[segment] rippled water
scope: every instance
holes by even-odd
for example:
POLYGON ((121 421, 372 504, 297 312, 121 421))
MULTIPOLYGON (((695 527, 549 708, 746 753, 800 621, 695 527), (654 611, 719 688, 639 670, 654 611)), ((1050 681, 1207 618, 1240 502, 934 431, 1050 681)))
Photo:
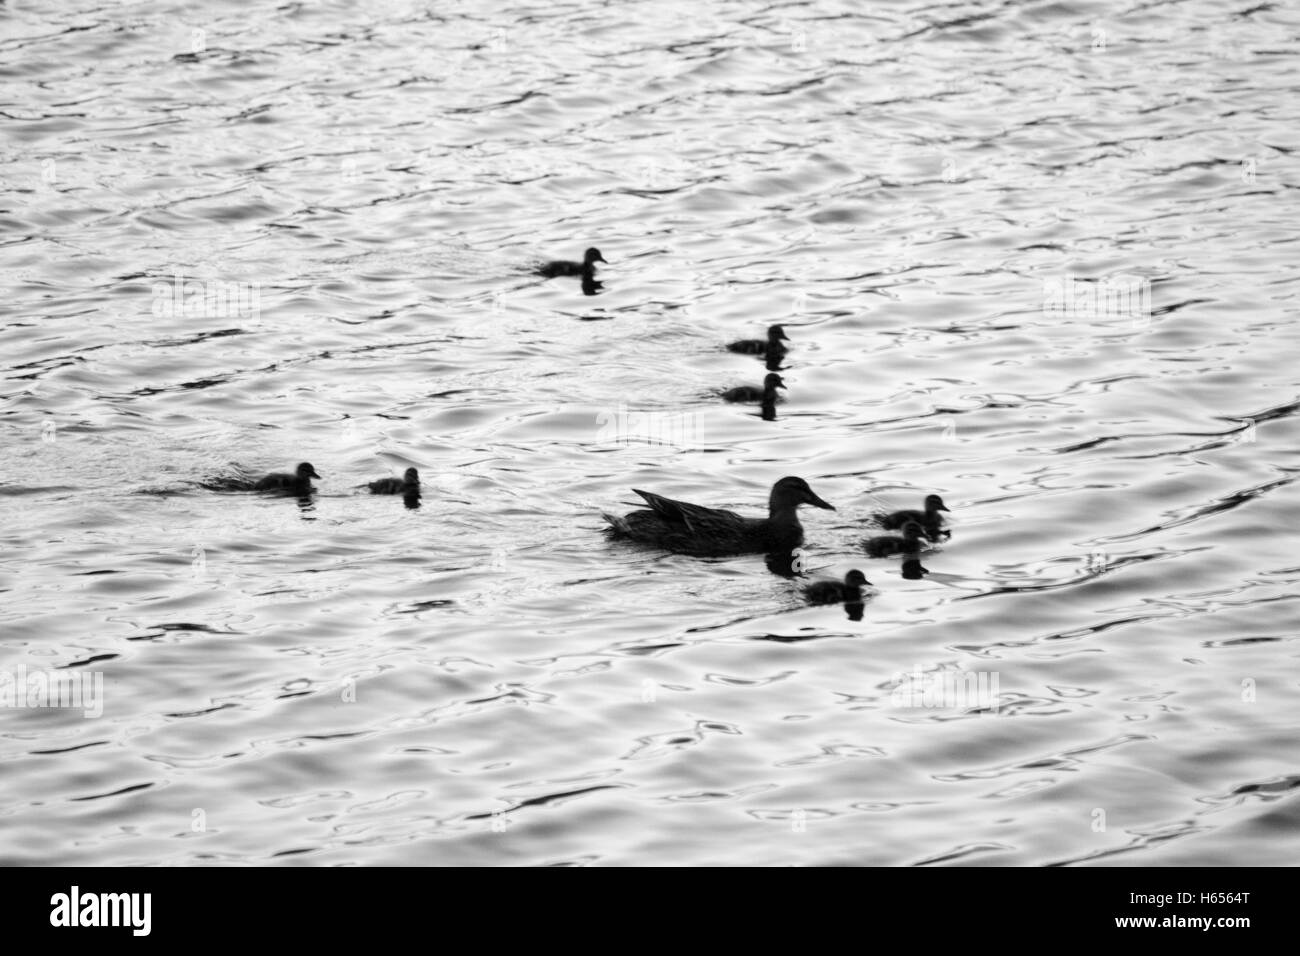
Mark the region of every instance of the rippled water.
POLYGON ((103 675, 103 716, 30 706, 0 711, 0 863, 113 864, 1062 864, 1293 864, 1297 853, 1297 425, 1296 104, 1300 11, 1272 3, 760 3, 638 3, 23 4, 3 7, 3 272, 0 337, 0 615, 5 673, 103 675), (761 558, 690 559, 605 541, 600 512, 627 510, 634 488, 759 514, 773 480, 800 474, 838 511, 803 510, 812 577, 862 568, 877 587, 859 622, 838 606, 811 608, 761 558), (858 550, 880 506, 914 507, 933 490, 953 507, 953 537, 924 558, 924 581, 858 550), (772 422, 712 391, 762 379, 763 364, 720 347, 781 320, 789 331, 788 397, 772 422), (202 490, 196 482, 231 469, 283 470, 307 459, 324 476, 314 501, 202 490), (905 706, 897 692, 910 672, 982 674, 996 682, 996 705, 905 706), (528 274, 539 257, 575 257, 594 243, 606 254, 600 291, 528 274), (357 487, 412 465, 425 477, 420 509, 357 487), (1149 308, 1081 299, 1124 280, 1149 294, 1149 308))

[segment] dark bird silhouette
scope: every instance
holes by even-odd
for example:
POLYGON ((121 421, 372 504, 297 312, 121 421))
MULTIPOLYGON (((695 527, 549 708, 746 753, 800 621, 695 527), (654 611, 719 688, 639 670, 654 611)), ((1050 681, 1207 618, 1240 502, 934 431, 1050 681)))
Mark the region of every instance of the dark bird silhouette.
POLYGON ((921 538, 924 530, 919 522, 909 521, 903 527, 901 536, 887 535, 871 537, 864 540, 862 545, 867 554, 872 557, 885 557, 897 554, 915 554, 922 548, 921 538))
POLYGON ((836 510, 815 494, 801 477, 784 477, 773 485, 769 498, 769 513, 767 518, 745 517, 730 511, 710 508, 670 499, 637 489, 632 489, 649 504, 649 509, 633 511, 624 516, 604 515, 610 526, 607 530, 613 538, 626 538, 679 553, 700 556, 717 556, 734 554, 791 552, 803 543, 803 530, 796 511, 802 503, 829 510, 836 510))
POLYGON ((255 482, 251 490, 262 491, 272 490, 292 492, 301 495, 310 494, 314 489, 311 483, 311 479, 321 479, 310 463, 304 462, 298 465, 294 474, 280 473, 270 473, 255 482))
POLYGON ((781 325, 773 325, 768 328, 766 340, 756 339, 738 340, 727 345, 727 349, 732 352, 770 357, 774 355, 783 355, 788 348, 782 343, 788 340, 781 325))
POLYGON ((871 585, 861 571, 854 568, 847 573, 843 582, 828 580, 814 582, 803 588, 803 593, 807 601, 812 604, 855 603, 862 603, 861 587, 871 585))
POLYGON ((406 494, 414 492, 418 495, 420 483, 417 469, 413 467, 408 467, 405 472, 403 478, 387 477, 369 483, 368 487, 371 494, 406 494))
POLYGON ((928 574, 929 570, 921 565, 919 558, 913 557, 905 557, 902 564, 902 578, 910 580, 919 580, 923 579, 924 575, 928 574))
POLYGON ((775 373, 769 373, 765 378, 763 387, 751 386, 739 386, 721 392, 720 396, 727 402, 740 403, 752 403, 757 402, 767 405, 773 405, 783 400, 777 393, 777 389, 785 389, 786 387, 781 376, 775 373))
POLYGON ((937 540, 944 527, 944 520, 939 512, 950 512, 938 494, 930 494, 924 500, 924 510, 903 510, 875 515, 878 522, 885 529, 902 529, 907 522, 916 522, 921 525, 927 537, 932 541, 937 540))
POLYGON ((586 280, 591 280, 594 275, 594 262, 608 263, 597 248, 591 247, 586 250, 582 262, 563 260, 548 261, 537 267, 536 274, 549 278, 564 276, 581 276, 586 280))

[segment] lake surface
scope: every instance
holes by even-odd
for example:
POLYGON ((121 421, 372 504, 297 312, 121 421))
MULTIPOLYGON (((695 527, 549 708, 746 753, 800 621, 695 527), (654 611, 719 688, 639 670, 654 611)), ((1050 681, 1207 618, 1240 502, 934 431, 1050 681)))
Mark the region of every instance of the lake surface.
POLYGON ((0 702, 0 863, 123 865, 1033 865, 1292 864, 1300 857, 1297 479, 1300 474, 1300 261, 1296 233, 1300 10, 1272 3, 754 3, 580 3, 21 3, 0 9, 0 220, 0 702), (856 622, 841 605, 813 607, 759 555, 702 560, 606 541, 601 515, 639 504, 631 488, 761 515, 773 481, 798 475, 838 510, 803 509, 807 580, 864 570, 875 591, 856 622), (923 580, 860 550, 876 510, 916 506, 934 491, 950 505, 952 536, 923 557, 923 580), (787 399, 772 422, 713 393, 763 379, 763 363, 722 346, 785 323, 787 399), (322 474, 311 500, 203 489, 212 475, 289 470, 303 460, 322 474), (56 680, 102 682, 96 708, 25 706, 13 689, 56 680), (577 258, 592 244, 604 252, 600 290, 530 274, 540 258, 577 258), (414 465, 424 478, 421 508, 366 493, 364 483, 414 465))

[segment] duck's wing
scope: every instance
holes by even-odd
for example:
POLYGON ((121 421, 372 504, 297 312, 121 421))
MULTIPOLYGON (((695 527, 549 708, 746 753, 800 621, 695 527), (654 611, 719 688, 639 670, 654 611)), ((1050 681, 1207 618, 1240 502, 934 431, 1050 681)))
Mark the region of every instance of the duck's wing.
POLYGON ((707 534, 711 531, 722 528, 733 529, 744 525, 745 519, 739 515, 725 510, 708 508, 694 504, 671 499, 638 489, 632 490, 643 498, 655 514, 667 522, 682 525, 693 534, 707 534))
POLYGON ((537 274, 549 278, 582 274, 582 264, 570 261, 556 260, 542 263, 536 270, 537 274))
POLYGON ((878 519, 880 524, 889 529, 899 529, 909 521, 924 522, 924 512, 909 509, 879 514, 878 519))

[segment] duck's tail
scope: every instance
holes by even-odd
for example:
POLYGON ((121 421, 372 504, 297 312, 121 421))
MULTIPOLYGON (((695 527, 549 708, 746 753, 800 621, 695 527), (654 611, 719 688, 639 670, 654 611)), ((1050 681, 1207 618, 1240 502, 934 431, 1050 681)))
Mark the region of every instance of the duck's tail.
POLYGON ((609 527, 603 529, 609 536, 614 538, 630 536, 630 528, 625 518, 611 514, 606 512, 602 512, 602 516, 608 523, 609 527))

